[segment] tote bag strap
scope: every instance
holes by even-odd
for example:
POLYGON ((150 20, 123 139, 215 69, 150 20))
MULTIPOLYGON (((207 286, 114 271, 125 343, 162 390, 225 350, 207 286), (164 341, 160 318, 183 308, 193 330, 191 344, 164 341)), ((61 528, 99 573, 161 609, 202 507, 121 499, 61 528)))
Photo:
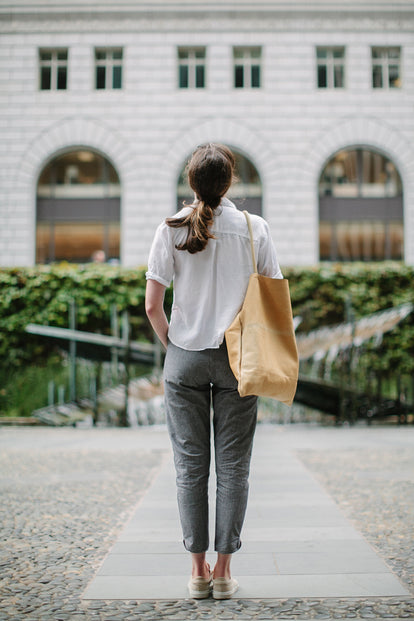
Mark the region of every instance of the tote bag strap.
POLYGON ((249 214, 246 209, 245 211, 244 209, 243 214, 244 214, 246 219, 249 232, 250 239, 251 253, 254 272, 257 273, 257 265, 256 261, 255 254, 253 239, 253 235, 251 223, 250 219, 249 214))

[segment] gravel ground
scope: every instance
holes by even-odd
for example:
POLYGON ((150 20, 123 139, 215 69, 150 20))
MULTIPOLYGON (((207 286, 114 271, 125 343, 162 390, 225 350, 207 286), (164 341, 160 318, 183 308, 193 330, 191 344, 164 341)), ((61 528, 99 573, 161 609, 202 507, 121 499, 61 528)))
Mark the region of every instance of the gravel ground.
POLYGON ((106 440, 100 448, 83 447, 76 438, 83 438, 83 431, 47 430, 49 442, 40 446, 38 440, 45 431, 37 430, 1 430, 0 478, 2 547, 0 553, 1 590, 0 621, 75 621, 80 620, 133 621, 227 619, 251 620, 268 619, 414 619, 413 543, 414 539, 414 453, 393 447, 385 451, 358 449, 336 451, 322 450, 301 450, 298 456, 329 491, 347 515, 410 590, 413 596, 408 598, 252 600, 236 599, 222 602, 211 600, 149 601, 81 601, 80 597, 141 497, 161 466, 167 450, 134 449, 130 441, 123 447, 116 432, 114 444, 106 440), (7 433, 13 439, 9 448, 7 433))

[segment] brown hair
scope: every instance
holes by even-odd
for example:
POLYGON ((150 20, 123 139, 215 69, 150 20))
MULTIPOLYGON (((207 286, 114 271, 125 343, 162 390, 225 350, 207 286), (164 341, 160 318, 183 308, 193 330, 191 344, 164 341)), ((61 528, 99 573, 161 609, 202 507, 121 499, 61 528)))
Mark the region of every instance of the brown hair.
POLYGON ((230 149, 224 145, 216 144, 207 144, 198 147, 194 152, 187 166, 188 181, 196 196, 196 200, 189 214, 178 218, 166 218, 166 224, 172 228, 188 227, 187 237, 184 243, 175 247, 179 250, 187 250, 192 254, 203 250, 206 246, 209 239, 215 236, 208 230, 213 220, 215 209, 219 206, 221 199, 229 189, 234 178, 235 158, 230 149))

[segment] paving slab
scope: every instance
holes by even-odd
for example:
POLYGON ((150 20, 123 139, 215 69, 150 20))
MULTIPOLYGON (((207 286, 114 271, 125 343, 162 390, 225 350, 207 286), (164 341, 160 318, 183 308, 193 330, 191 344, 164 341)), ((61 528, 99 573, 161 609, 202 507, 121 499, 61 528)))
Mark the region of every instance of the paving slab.
MULTIPOLYGON (((344 516, 336 504, 296 456, 297 444, 290 442, 277 430, 257 429, 251 472, 251 492, 242 539, 242 549, 233 556, 232 570, 241 585, 237 597, 245 599, 357 597, 404 597, 410 594, 362 536, 344 516)), ((186 586, 189 576, 190 559, 181 542, 181 534, 175 497, 175 476, 171 458, 164 466, 120 534, 96 575, 83 594, 85 600, 114 600, 118 599, 139 600, 183 599, 188 597, 186 586)), ((214 492, 214 472, 212 471, 210 491, 214 492)), ((209 563, 214 564, 214 552, 208 554, 209 563)), ((306 438, 301 438, 301 447, 306 446, 306 438)))

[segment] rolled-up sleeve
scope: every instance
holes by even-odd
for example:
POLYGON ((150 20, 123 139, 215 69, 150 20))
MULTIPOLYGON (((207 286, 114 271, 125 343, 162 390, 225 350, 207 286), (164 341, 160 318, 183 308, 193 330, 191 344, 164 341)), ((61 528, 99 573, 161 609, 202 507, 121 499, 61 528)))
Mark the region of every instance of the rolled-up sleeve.
POLYGON ((151 248, 148 261, 148 269, 146 273, 146 279, 154 280, 167 287, 170 285, 174 274, 174 261, 172 244, 168 226, 164 222, 157 228, 151 248))
POLYGON ((273 278, 282 279, 283 277, 277 258, 276 252, 267 222, 262 221, 264 229, 262 234, 259 239, 259 244, 257 262, 258 272, 263 275, 273 278))

